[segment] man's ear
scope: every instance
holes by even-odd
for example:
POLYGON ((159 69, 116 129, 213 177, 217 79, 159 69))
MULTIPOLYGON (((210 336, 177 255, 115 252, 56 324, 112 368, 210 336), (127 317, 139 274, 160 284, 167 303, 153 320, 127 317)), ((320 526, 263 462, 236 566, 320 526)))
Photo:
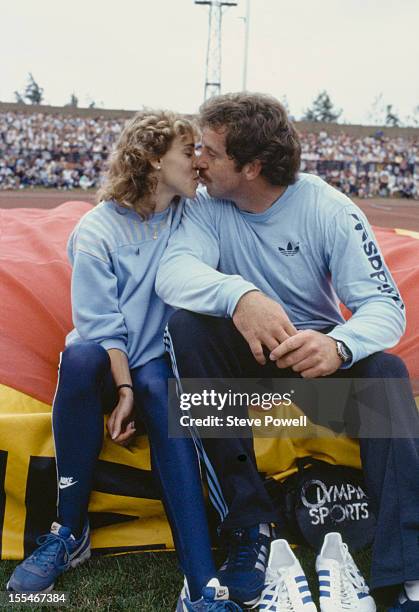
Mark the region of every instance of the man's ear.
POLYGON ((262 167, 260 160, 256 159, 244 165, 242 171, 245 178, 249 181, 256 179, 260 174, 262 167))

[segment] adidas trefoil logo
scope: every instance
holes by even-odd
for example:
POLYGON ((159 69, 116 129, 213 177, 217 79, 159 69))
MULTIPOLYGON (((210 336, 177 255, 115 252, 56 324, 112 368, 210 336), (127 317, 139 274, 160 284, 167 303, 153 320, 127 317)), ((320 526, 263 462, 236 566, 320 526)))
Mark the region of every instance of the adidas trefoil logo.
POLYGON ((74 478, 72 477, 60 477, 59 484, 58 482, 59 489, 63 489, 71 486, 76 484, 79 481, 74 481, 74 478))
POLYGON ((286 248, 278 247, 279 250, 282 255, 287 256, 292 256, 296 255, 299 251, 299 243, 297 243, 293 246, 294 245, 290 242, 289 241, 286 248))

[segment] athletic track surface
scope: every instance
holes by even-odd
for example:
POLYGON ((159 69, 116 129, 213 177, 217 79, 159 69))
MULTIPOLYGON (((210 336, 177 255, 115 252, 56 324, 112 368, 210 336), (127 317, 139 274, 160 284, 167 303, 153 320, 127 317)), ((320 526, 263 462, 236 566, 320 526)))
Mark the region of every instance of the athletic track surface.
MULTIPOLYGON (((381 198, 365 200, 355 198, 356 202, 365 213, 371 224, 383 227, 398 228, 419 231, 419 201, 400 199, 381 199, 381 198)), ((0 191, 0 208, 41 208, 46 209, 53 208, 67 201, 81 200, 93 203, 95 196, 93 192, 87 192, 79 190, 62 191, 50 190, 0 191)))

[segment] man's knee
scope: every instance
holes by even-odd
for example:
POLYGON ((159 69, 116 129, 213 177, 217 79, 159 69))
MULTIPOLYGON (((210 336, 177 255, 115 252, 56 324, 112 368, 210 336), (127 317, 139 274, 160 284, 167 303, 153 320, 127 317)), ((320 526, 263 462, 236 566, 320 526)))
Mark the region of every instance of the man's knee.
POLYGON ((210 346, 218 337, 223 336, 227 326, 231 324, 231 320, 227 319, 194 313, 184 310, 179 310, 173 314, 168 324, 168 332, 170 340, 177 355, 190 352, 192 344, 195 350, 204 350, 210 346))
POLYGON ((380 352, 372 355, 359 363, 361 376, 364 376, 370 378, 392 378, 397 379, 404 378, 408 378, 409 374, 405 364, 401 358, 392 354, 384 352, 380 352))
POLYGON ((416 410, 410 384, 408 371, 402 359, 395 355, 383 352, 379 352, 360 362, 363 368, 356 373, 356 378, 371 379, 371 385, 366 386, 361 393, 364 404, 374 411, 370 415, 380 416, 374 425, 374 431, 381 431, 382 436, 386 430, 384 426, 389 425, 388 434, 397 437, 402 437, 406 436, 405 427, 406 420, 410 414, 415 421, 412 421, 412 428, 417 418, 416 410), (399 421, 401 429, 397 429, 399 421))
POLYGON ((168 324, 168 331, 171 337, 177 340, 185 337, 190 338, 196 329, 201 328, 204 324, 205 316, 185 310, 177 310, 170 318, 168 324))

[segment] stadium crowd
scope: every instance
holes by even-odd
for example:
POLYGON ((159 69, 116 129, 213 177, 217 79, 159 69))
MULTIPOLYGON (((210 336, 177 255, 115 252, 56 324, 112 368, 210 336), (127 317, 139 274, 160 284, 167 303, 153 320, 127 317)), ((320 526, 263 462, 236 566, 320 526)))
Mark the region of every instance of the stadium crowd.
POLYGON ((302 134, 302 170, 317 174, 347 195, 365 198, 377 196, 384 197, 392 196, 419 199, 419 142, 399 137, 395 138, 385 137, 382 131, 378 130, 374 136, 357 138, 344 133, 330 135, 324 131, 317 134, 302 134))
MULTIPOLYGON (((48 187, 61 189, 94 188, 98 186, 105 161, 124 123, 124 119, 91 118, 35 113, 31 115, 9 111, 0 114, 0 189, 21 189, 31 187, 48 187)), ((330 134, 324 131, 319 133, 302 133, 302 170, 317 174, 348 195, 364 198, 392 196, 419 199, 419 141, 410 139, 386 137, 379 129, 372 137, 354 137, 344 133, 330 134)))

